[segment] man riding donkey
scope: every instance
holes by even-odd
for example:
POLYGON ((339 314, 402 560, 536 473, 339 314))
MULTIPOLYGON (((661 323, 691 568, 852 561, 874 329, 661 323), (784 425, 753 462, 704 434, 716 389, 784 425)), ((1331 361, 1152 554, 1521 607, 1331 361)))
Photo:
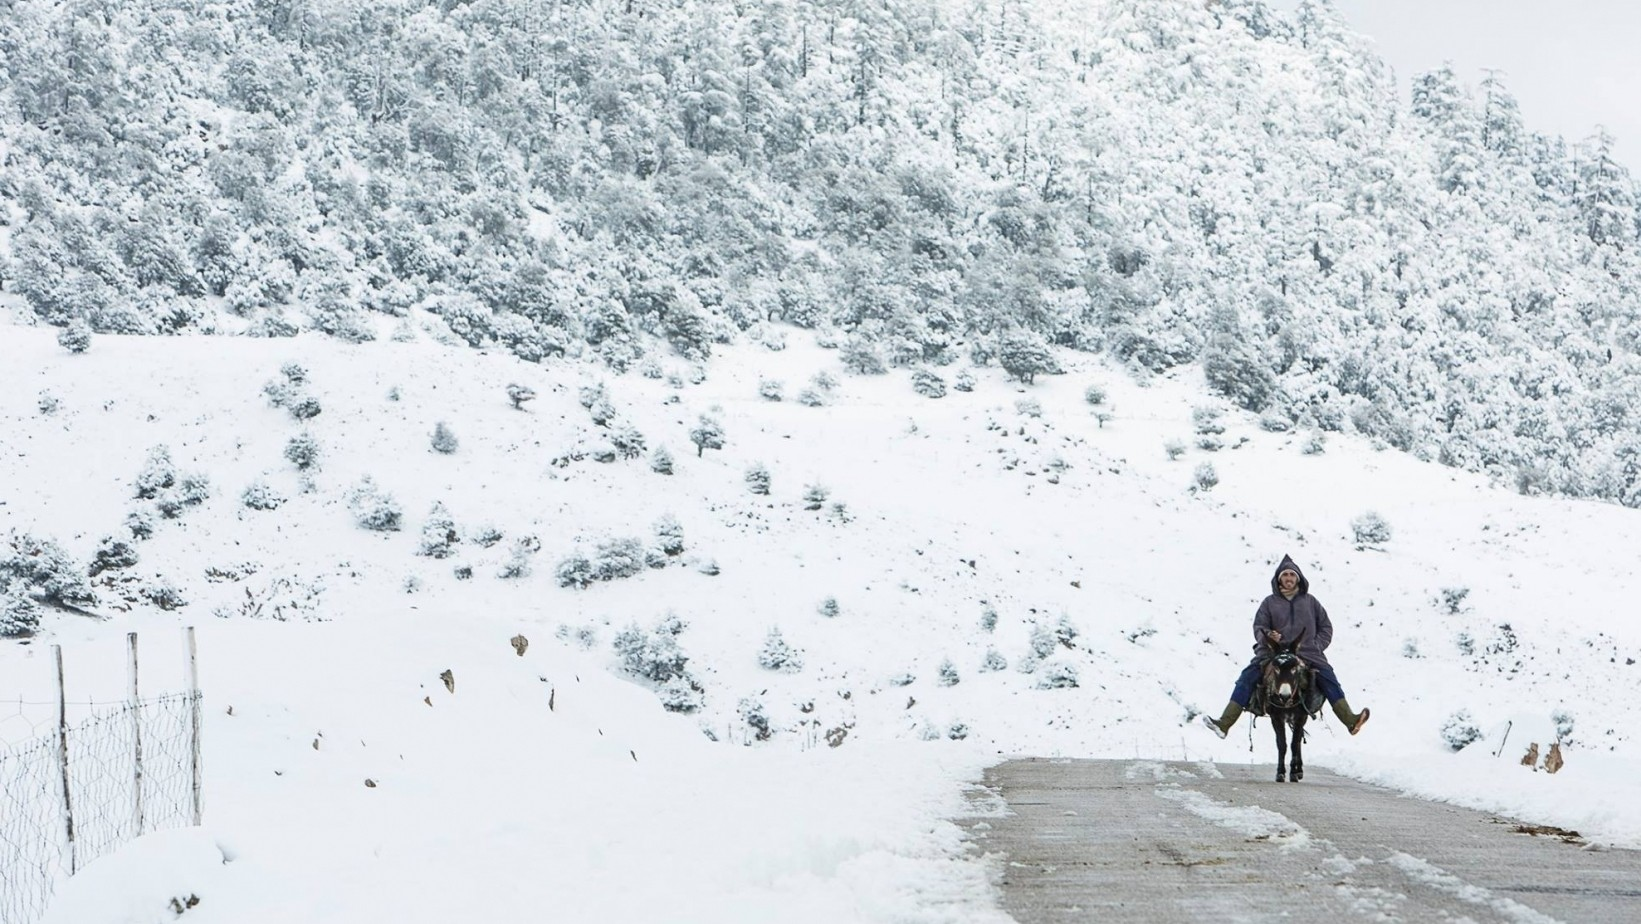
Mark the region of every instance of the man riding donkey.
POLYGON ((1202 715, 1202 722, 1220 737, 1224 737, 1250 703, 1264 663, 1284 639, 1301 639, 1297 654, 1311 669, 1315 680, 1340 720, 1353 736, 1368 722, 1370 710, 1365 708, 1358 713, 1352 711, 1335 674, 1324 653, 1332 639, 1332 625, 1322 604, 1309 593, 1309 583, 1292 559, 1285 555, 1271 582, 1272 593, 1261 602, 1254 619, 1255 656, 1239 677, 1222 715, 1218 720, 1202 715))

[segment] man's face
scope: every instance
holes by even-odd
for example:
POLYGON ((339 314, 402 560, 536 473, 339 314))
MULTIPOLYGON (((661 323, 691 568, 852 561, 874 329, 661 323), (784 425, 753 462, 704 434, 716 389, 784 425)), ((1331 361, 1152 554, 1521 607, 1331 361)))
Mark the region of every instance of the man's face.
POLYGON ((1290 592, 1294 590, 1297 584, 1298 577, 1294 571, 1285 569, 1279 574, 1278 579, 1279 586, 1283 592, 1290 592))

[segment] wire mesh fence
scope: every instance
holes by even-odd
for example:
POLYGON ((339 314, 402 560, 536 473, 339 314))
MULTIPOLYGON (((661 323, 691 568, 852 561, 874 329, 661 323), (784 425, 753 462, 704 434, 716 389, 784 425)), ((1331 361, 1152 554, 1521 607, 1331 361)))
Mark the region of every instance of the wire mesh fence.
POLYGON ((106 704, 74 703, 79 717, 70 725, 68 702, 49 703, 57 715, 45 722, 33 702, 0 703, 0 712, 14 721, 24 718, 35 734, 11 744, 0 743, 0 924, 32 924, 44 915, 58 881, 123 844, 151 831, 199 824, 199 694, 196 690, 106 704))

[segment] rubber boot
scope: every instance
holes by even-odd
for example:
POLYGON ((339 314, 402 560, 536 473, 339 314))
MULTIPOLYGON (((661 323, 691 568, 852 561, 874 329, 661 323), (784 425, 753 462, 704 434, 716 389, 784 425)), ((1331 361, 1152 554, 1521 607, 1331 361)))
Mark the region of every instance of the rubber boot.
POLYGON ((1334 713, 1353 736, 1358 734, 1369 718, 1370 710, 1365 707, 1359 714, 1352 711, 1346 699, 1342 698, 1332 704, 1334 713))
POLYGON ((1227 736, 1228 732, 1244 711, 1243 707, 1233 701, 1228 703, 1221 717, 1217 721, 1205 714, 1201 716, 1202 723, 1215 733, 1219 738, 1223 739, 1227 736))

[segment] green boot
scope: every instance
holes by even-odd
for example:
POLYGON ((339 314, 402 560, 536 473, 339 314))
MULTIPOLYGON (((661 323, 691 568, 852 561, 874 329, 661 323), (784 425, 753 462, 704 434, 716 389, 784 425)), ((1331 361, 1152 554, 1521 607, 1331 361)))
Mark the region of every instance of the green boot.
POLYGON ((1342 698, 1332 704, 1333 712, 1354 737, 1369 720, 1370 710, 1365 707, 1359 714, 1352 711, 1346 699, 1342 698))
POLYGON ((1226 737, 1230 729, 1244 711, 1243 707, 1233 701, 1228 703, 1221 717, 1217 721, 1204 713, 1201 717, 1202 723, 1222 739, 1226 737))

